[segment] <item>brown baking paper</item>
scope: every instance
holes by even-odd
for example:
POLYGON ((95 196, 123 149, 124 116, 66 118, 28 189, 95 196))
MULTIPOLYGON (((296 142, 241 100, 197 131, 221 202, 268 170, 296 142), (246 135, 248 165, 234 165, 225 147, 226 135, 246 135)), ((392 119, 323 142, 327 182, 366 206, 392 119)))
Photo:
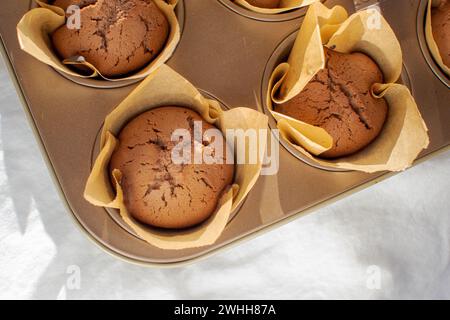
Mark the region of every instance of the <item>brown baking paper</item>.
POLYGON ((235 3, 251 11, 264 14, 278 14, 297 9, 311 5, 311 4, 319 1, 321 0, 281 0, 279 8, 263 8, 254 6, 249 3, 245 0, 234 0, 235 3))
POLYGON ((57 54, 54 52, 50 36, 57 29, 65 23, 65 14, 63 9, 52 5, 47 4, 47 1, 37 0, 37 3, 43 7, 30 10, 24 15, 17 26, 17 31, 20 47, 26 52, 42 62, 49 65, 54 68, 69 75, 82 78, 91 78, 99 76, 108 81, 117 81, 139 79, 144 78, 153 72, 166 62, 172 55, 180 39, 180 28, 174 10, 177 1, 173 1, 169 4, 161 0, 154 0, 155 4, 158 6, 168 19, 170 26, 170 32, 165 46, 161 53, 145 67, 132 75, 121 78, 108 78, 104 76, 91 64, 87 62, 81 57, 74 57, 61 61, 57 54), (67 67, 74 64, 86 66, 92 73, 88 75, 83 75, 67 67))
MULTIPOLYGON (((95 162, 94 166, 87 182, 84 194, 85 199, 94 205, 119 209, 121 217, 136 233, 140 237, 149 243, 162 249, 175 250, 204 246, 213 244, 221 234, 229 220, 231 212, 236 209, 256 182, 259 176, 261 168, 261 160, 254 164, 236 165, 234 185, 223 196, 220 200, 216 212, 205 222, 197 227, 184 230, 167 231, 154 228, 140 223, 133 218, 124 206, 122 190, 120 186, 121 174, 119 170, 112 172, 116 180, 116 194, 112 189, 109 177, 108 166, 112 154, 117 143, 116 137, 123 126, 130 120, 150 109, 158 107, 171 105, 188 107, 199 113, 208 122, 213 124, 223 132, 228 129, 266 129, 268 122, 267 116, 257 111, 246 108, 238 108, 223 112, 217 101, 205 99, 196 88, 180 75, 164 64, 154 73, 148 77, 112 112, 106 117, 101 137, 101 151, 95 162)), ((266 139, 260 139, 259 145, 264 151, 266 146, 266 139)))
POLYGON ((425 25, 425 34, 427 43, 430 51, 435 61, 444 72, 450 77, 450 66, 445 65, 443 60, 441 54, 434 37, 433 34, 431 18, 431 12, 433 7, 437 7, 441 4, 441 0, 429 0, 427 5, 425 25))
POLYGON ((402 53, 400 45, 393 31, 378 11, 374 10, 361 11, 347 18, 346 10, 339 6, 329 9, 320 3, 316 3, 310 6, 287 62, 279 65, 271 75, 267 99, 267 104, 276 120, 282 136, 287 140, 300 152, 309 158, 324 166, 337 169, 354 170, 372 173, 380 171, 400 171, 409 167, 421 151, 429 145, 428 131, 412 95, 404 85, 393 84, 400 78, 402 67, 402 53), (320 159, 317 156, 331 148, 333 144, 332 137, 322 129, 273 111, 273 103, 283 103, 296 96, 325 65, 323 45, 341 53, 363 52, 376 61, 383 73, 386 84, 376 84, 373 88, 374 97, 385 97, 389 106, 389 115, 381 134, 374 142, 364 149, 353 155, 333 160, 320 159))

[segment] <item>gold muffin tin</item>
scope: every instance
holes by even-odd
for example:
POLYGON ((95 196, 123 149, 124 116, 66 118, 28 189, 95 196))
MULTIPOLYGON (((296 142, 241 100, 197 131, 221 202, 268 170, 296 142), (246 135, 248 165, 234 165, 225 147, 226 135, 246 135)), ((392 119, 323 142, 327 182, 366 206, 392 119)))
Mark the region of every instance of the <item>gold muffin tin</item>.
MULTIPOLYGON (((1 48, 31 124, 63 200, 77 224, 94 242, 113 255, 131 262, 156 266, 173 266, 198 260, 292 220, 392 175, 384 173, 370 174, 358 172, 334 172, 315 167, 301 160, 282 143, 280 150, 279 173, 275 176, 261 176, 244 203, 216 243, 212 246, 176 251, 158 249, 139 239, 123 227, 118 217, 101 208, 94 207, 83 199, 83 189, 98 149, 97 136, 105 117, 136 87, 137 83, 123 83, 112 88, 110 84, 99 80, 77 83, 73 79, 67 78, 20 50, 15 30, 18 21, 31 7, 31 0, 3 1, 0 5, 0 24, 1 48)), ((268 70, 285 55, 301 23, 306 10, 300 9, 277 16, 262 15, 244 11, 227 0, 183 0, 176 13, 184 26, 180 43, 168 64, 207 95, 216 97, 229 107, 250 107, 264 112, 263 97, 268 70)), ((450 92, 447 78, 443 78, 427 51, 422 32, 426 1, 395 0, 371 1, 353 0, 328 0, 324 3, 330 7, 339 3, 351 13, 377 3, 400 40, 404 54, 404 74, 401 80, 410 87, 430 131, 431 145, 420 156, 419 162, 450 147, 450 92), (410 27, 417 24, 417 29, 410 27)))

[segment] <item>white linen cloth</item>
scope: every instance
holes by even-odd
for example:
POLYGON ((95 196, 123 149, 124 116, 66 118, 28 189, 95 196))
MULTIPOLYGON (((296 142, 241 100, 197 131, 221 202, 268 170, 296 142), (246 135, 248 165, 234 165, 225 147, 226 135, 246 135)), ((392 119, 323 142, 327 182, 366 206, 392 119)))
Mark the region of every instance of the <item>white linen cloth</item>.
POLYGON ((50 178, 5 67, 1 61, 0 75, 0 298, 66 299, 135 298, 158 299, 290 299, 329 298, 333 299, 428 298, 450 298, 450 156, 449 152, 335 204, 255 239, 188 267, 161 270, 135 266, 113 258, 91 243, 76 227, 61 203, 50 178))

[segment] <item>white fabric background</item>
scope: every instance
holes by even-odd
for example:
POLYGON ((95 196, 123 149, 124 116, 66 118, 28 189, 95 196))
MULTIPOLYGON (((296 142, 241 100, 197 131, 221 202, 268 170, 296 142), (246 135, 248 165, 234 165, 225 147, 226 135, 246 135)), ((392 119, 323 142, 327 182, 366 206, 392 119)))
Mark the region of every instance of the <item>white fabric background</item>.
POLYGON ((450 298, 450 152, 353 196, 265 235, 189 267, 165 270, 149 269, 128 264, 111 257, 92 244, 75 226, 59 200, 4 65, 0 63, 0 298, 91 299, 105 298, 190 299, 262 298, 277 299, 329 298, 336 299, 360 298, 365 299, 392 298, 450 298), (79 290, 71 290, 67 285, 72 265, 79 266, 81 273, 81 286, 79 290), (380 275, 379 289, 370 284, 377 279, 378 270, 380 275))

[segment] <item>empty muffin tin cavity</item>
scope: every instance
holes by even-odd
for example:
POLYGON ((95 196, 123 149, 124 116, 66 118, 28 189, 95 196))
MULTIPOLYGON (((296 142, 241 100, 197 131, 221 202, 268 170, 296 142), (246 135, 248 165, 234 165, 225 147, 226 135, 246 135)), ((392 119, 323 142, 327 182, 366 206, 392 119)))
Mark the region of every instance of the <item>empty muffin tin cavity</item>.
MULTIPOLYGON (((298 33, 298 31, 296 31, 283 40, 275 50, 269 60, 264 71, 262 82, 261 92, 262 94, 261 99, 264 111, 269 117, 269 125, 272 129, 276 129, 277 127, 276 121, 269 110, 266 100, 269 84, 270 77, 276 67, 280 64, 287 61, 293 46, 298 33)), ((279 138, 281 145, 289 151, 292 155, 311 166, 323 170, 337 172, 343 172, 348 171, 325 166, 324 166, 307 157, 294 147, 284 138, 280 136, 279 138)), ((405 66, 403 66, 402 74, 399 83, 404 84, 412 91, 410 79, 405 66)))
POLYGON ((425 34, 425 25, 427 10, 428 0, 420 0, 420 3, 417 16, 417 34, 421 51, 428 65, 437 78, 444 84, 450 89, 450 78, 446 75, 435 61, 429 49, 425 34))

